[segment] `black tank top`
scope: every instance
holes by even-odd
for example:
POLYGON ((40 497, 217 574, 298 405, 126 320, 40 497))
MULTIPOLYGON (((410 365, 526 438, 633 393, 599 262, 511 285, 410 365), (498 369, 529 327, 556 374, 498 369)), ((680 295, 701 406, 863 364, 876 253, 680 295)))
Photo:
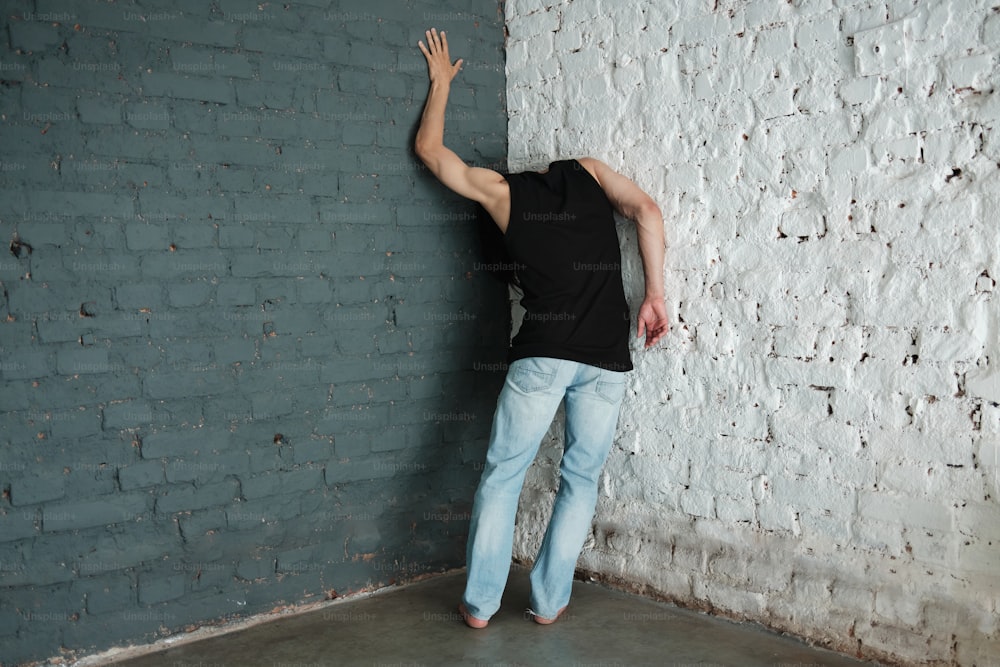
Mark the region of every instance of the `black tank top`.
POLYGON ((519 283, 523 290, 521 304, 526 312, 521 326, 512 343, 508 360, 537 356, 567 359, 614 371, 628 371, 633 369, 628 346, 629 314, 621 277, 621 258, 612 205, 599 184, 577 160, 554 161, 546 173, 528 172, 508 175, 511 203, 509 224, 505 234, 505 245, 517 268, 519 283))

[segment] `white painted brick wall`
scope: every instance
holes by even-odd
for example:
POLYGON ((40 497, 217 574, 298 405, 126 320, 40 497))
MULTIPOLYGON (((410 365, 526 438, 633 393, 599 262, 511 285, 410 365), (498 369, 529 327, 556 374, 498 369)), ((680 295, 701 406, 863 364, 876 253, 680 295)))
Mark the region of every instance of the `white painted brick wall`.
MULTIPOLYGON (((506 3, 510 170, 539 167, 554 159, 594 154, 631 177, 656 198, 665 212, 668 253, 665 275, 673 328, 668 340, 652 352, 637 351, 614 449, 606 466, 594 532, 578 565, 596 577, 689 605, 758 621, 850 653, 911 664, 1000 665, 1000 296, 1000 132, 1000 12, 994 0, 510 0, 506 3)), ((516 557, 529 561, 537 549, 556 483, 561 431, 554 426, 526 482, 518 524, 516 557)), ((643 294, 634 226, 623 222, 620 228, 628 298, 635 309, 643 294)))

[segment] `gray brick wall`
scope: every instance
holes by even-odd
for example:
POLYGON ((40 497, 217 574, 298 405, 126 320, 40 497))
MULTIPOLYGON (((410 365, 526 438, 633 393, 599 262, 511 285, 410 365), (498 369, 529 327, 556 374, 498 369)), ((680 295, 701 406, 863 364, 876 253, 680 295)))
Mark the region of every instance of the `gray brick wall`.
POLYGON ((454 97, 447 135, 464 157, 478 164, 499 164, 506 154, 502 3, 316 0, 288 4, 196 1, 11 0, 0 17, 0 226, 4 244, 0 267, 0 662, 5 665, 146 642, 185 628, 386 584, 463 563, 468 514, 500 377, 480 369, 503 359, 509 313, 504 289, 478 269, 478 239, 467 204, 450 195, 415 161, 410 148, 426 92, 426 68, 416 43, 426 27, 444 28, 468 70, 454 97))

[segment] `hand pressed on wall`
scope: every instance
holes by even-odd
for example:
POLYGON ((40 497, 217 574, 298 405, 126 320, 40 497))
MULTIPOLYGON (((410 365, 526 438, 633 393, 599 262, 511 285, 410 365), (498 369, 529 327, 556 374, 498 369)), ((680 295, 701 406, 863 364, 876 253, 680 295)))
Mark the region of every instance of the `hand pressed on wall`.
POLYGON ((461 68, 464 59, 459 59, 453 64, 451 63, 446 35, 443 30, 440 34, 433 28, 425 32, 427 40, 427 46, 423 41, 419 41, 418 45, 427 60, 430 79, 431 83, 450 83, 461 68))

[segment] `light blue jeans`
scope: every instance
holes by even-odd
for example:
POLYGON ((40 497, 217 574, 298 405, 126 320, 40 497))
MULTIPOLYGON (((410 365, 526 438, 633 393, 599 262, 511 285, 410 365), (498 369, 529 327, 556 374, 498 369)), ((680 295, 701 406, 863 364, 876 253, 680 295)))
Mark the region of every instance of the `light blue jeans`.
POLYGON ((467 546, 467 581, 463 601, 472 617, 488 620, 499 608, 511 565, 514 526, 519 496, 528 469, 561 401, 565 398, 565 430, 564 449, 560 467, 560 482, 549 524, 530 574, 532 612, 543 618, 553 618, 568 603, 577 560, 590 529, 598 495, 599 476, 613 440, 625 387, 625 374, 567 360, 537 357, 516 360, 510 366, 497 405, 484 469, 474 500, 467 546))

